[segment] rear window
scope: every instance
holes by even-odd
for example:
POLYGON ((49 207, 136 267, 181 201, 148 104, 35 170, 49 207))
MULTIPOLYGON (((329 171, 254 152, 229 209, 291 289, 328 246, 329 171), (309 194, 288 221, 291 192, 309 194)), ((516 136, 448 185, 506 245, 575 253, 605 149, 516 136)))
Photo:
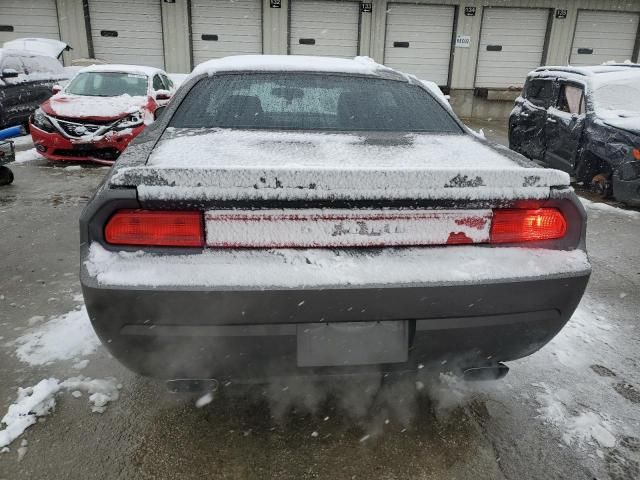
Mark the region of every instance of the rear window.
POLYGON ((170 122, 170 126, 181 128, 250 128, 257 129, 399 131, 457 133, 463 132, 449 113, 427 92, 418 86, 391 80, 351 76, 279 73, 253 74, 222 75, 204 78, 194 86, 177 110, 170 122))

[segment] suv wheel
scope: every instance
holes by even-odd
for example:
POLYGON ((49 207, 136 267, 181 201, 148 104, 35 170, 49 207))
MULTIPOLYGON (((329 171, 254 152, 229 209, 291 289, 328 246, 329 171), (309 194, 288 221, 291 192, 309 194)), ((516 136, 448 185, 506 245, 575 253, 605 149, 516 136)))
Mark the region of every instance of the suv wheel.
POLYGON ((12 170, 5 166, 0 166, 0 186, 8 185, 12 183, 14 179, 14 176, 12 170))
POLYGON ((592 178, 591 185, 594 192, 598 194, 601 198, 606 199, 611 197, 613 192, 612 187, 610 176, 604 173, 599 173, 592 178))

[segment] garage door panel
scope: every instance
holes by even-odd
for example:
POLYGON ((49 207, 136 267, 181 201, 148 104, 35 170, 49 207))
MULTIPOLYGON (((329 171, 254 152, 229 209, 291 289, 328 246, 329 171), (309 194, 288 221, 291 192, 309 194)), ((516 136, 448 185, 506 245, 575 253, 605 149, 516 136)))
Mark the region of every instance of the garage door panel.
POLYGON ((248 54, 262 54, 262 13, 260 0, 192 0, 191 5, 192 42, 194 64, 198 64, 207 60, 231 55, 248 54), (217 36, 217 40, 204 40, 202 35, 217 36))
POLYGON ((388 4, 385 46, 384 63, 389 66, 405 72, 414 74, 422 79, 436 82, 440 85, 448 84, 448 78, 455 12, 455 8, 451 6, 427 5, 415 5, 396 3, 388 4), (409 46, 399 46, 398 43, 404 44, 409 46))
POLYGON ((314 0, 290 0, 289 53, 295 55, 315 55, 351 58, 358 55, 359 45, 358 37, 360 16, 359 3, 346 1, 314 0), (300 44, 300 39, 313 39, 314 44, 300 44))
POLYGON ((129 1, 107 0, 88 0, 91 34, 95 57, 101 60, 112 63, 137 64, 164 68, 164 55, 160 0, 135 0, 129 1), (102 35, 102 31, 113 31, 118 33, 115 37, 102 35))
POLYGON ((476 87, 497 88, 518 87, 522 86, 528 72, 541 65, 543 55, 549 15, 549 10, 543 9, 493 7, 484 9, 476 75, 476 87), (491 49, 490 46, 501 47, 498 51, 491 49))
POLYGON ((5 25, 13 27, 13 32, 0 32, 0 44, 17 38, 32 37, 60 39, 55 0, 0 0, 0 25, 5 25))
POLYGON ((640 14, 631 12, 609 12, 580 10, 578 15, 570 59, 570 65, 593 65, 612 60, 621 61, 632 59, 640 18, 640 14), (592 49, 594 53, 588 54, 578 53, 578 49, 592 49))

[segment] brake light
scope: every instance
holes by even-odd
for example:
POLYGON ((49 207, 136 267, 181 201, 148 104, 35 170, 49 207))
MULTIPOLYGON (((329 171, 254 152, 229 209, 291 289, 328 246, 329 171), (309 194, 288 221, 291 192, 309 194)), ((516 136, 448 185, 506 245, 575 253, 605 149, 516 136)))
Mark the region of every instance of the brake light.
POLYGON ((634 159, 640 161, 640 149, 636 148, 635 147, 632 151, 632 156, 633 154, 634 159))
POLYGON ((563 238, 567 231, 567 223, 562 213, 554 208, 540 208, 538 209, 506 209, 494 210, 491 226, 490 237, 490 243, 513 243, 539 241, 563 238))
POLYGON ((160 211, 138 210, 119 210, 109 220, 104 231, 106 243, 120 245, 133 245, 179 247, 204 247, 204 227, 202 213, 197 211, 160 211))

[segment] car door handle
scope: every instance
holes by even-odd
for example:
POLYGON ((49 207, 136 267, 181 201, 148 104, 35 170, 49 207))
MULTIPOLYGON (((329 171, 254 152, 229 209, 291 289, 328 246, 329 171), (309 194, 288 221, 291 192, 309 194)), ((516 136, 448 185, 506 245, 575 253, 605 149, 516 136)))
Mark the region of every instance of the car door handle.
POLYGON ((553 118, 547 118, 547 120, 546 120, 548 123, 555 124, 557 123, 557 120, 553 118))

